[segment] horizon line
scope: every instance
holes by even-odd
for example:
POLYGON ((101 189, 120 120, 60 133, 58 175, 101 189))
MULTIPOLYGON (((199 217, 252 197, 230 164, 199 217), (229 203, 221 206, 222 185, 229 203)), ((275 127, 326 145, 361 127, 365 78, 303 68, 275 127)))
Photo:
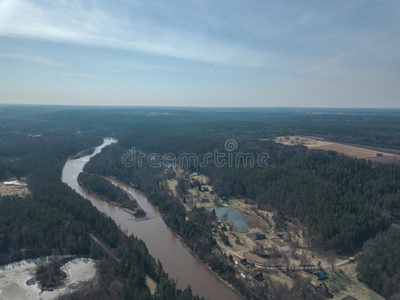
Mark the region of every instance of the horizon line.
POLYGON ((396 107, 380 107, 368 106, 364 107, 354 106, 294 106, 210 106, 188 105, 123 105, 93 104, 56 104, 34 103, 18 103, 0 102, 0 106, 36 106, 59 107, 76 107, 109 108, 196 108, 225 109, 229 108, 236 109, 255 109, 259 108, 270 109, 359 109, 364 110, 362 109, 389 110, 399 110, 400 106, 396 107))

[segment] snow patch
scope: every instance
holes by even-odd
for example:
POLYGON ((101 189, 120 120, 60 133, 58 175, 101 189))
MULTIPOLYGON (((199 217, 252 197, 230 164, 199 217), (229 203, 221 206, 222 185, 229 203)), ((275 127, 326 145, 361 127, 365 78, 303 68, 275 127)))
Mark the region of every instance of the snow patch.
POLYGON ((72 292, 78 289, 80 284, 81 283, 93 280, 96 274, 96 261, 86 258, 76 258, 62 266, 62 270, 68 275, 63 286, 52 291, 43 291, 39 288, 38 283, 33 280, 36 269, 41 259, 25 260, 0 267, 0 300, 29 299, 29 300, 50 299, 55 299, 61 295, 64 295, 72 292))
POLYGON ((26 183, 20 182, 17 180, 13 180, 15 181, 5 181, 1 184, 7 185, 11 185, 22 186, 26 186, 26 183))

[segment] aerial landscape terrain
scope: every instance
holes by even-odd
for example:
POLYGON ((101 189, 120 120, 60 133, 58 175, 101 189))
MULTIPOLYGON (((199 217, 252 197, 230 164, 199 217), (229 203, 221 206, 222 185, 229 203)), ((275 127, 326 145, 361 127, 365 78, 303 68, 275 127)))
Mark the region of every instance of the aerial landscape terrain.
POLYGON ((0 300, 400 300, 400 0, 334 0, 282 1, 260 0, 0 0, 0 300))
POLYGON ((399 146, 400 111, 329 109, 322 115, 309 114, 324 109, 275 109, 129 108, 22 106, 2 105, 1 110, 1 241, 0 298, 8 299, 22 295, 38 295, 43 299, 113 299, 135 295, 132 299, 192 299, 198 296, 213 299, 343 299, 350 296, 356 299, 396 299, 399 289, 400 165, 396 161, 399 146), (266 163, 246 161, 244 157, 256 157, 267 155, 266 163), (313 129, 311 125, 329 121, 329 130, 313 129), (399 121, 382 129, 380 123, 395 116, 399 121), (391 160, 380 162, 376 153, 389 153, 391 160), (227 159, 224 165, 217 156, 204 159, 216 151, 227 159), (352 132, 354 126, 366 128, 363 132, 352 132), (361 149, 349 152, 346 147, 352 139, 351 149, 361 149), (326 145, 345 145, 334 150, 326 145), (229 164, 229 154, 237 164, 229 164), (365 158, 364 149, 372 152, 365 158), (345 138, 336 133, 340 128, 345 138))

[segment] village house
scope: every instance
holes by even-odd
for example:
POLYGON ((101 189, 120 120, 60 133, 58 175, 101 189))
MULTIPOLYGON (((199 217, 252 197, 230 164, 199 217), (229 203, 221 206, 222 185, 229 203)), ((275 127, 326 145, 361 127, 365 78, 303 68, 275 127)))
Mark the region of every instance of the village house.
POLYGON ((327 275, 325 271, 318 271, 314 272, 314 274, 315 278, 319 280, 323 280, 327 278, 327 275))

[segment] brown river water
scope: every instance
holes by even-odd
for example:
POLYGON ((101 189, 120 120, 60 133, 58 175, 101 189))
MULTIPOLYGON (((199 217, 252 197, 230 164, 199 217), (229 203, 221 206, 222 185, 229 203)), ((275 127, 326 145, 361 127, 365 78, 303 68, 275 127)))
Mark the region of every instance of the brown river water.
POLYGON ((194 293, 209 299, 216 300, 237 300, 241 298, 224 285, 206 266, 193 255, 173 233, 164 222, 157 208, 152 205, 143 193, 127 185, 117 182, 112 182, 129 193, 137 200, 139 204, 147 213, 147 218, 144 220, 137 219, 120 208, 103 201, 97 197, 84 191, 79 185, 77 181, 77 177, 82 171, 85 164, 89 161, 91 157, 101 152, 102 148, 118 141, 114 139, 105 139, 103 144, 96 148, 94 154, 75 159, 71 159, 67 161, 63 169, 62 177, 62 181, 75 190, 78 194, 91 201, 93 205, 110 217, 129 235, 133 234, 145 242, 150 253, 155 259, 159 259, 163 265, 165 271, 173 278, 177 280, 177 284, 179 288, 185 288, 190 284, 194 293))

